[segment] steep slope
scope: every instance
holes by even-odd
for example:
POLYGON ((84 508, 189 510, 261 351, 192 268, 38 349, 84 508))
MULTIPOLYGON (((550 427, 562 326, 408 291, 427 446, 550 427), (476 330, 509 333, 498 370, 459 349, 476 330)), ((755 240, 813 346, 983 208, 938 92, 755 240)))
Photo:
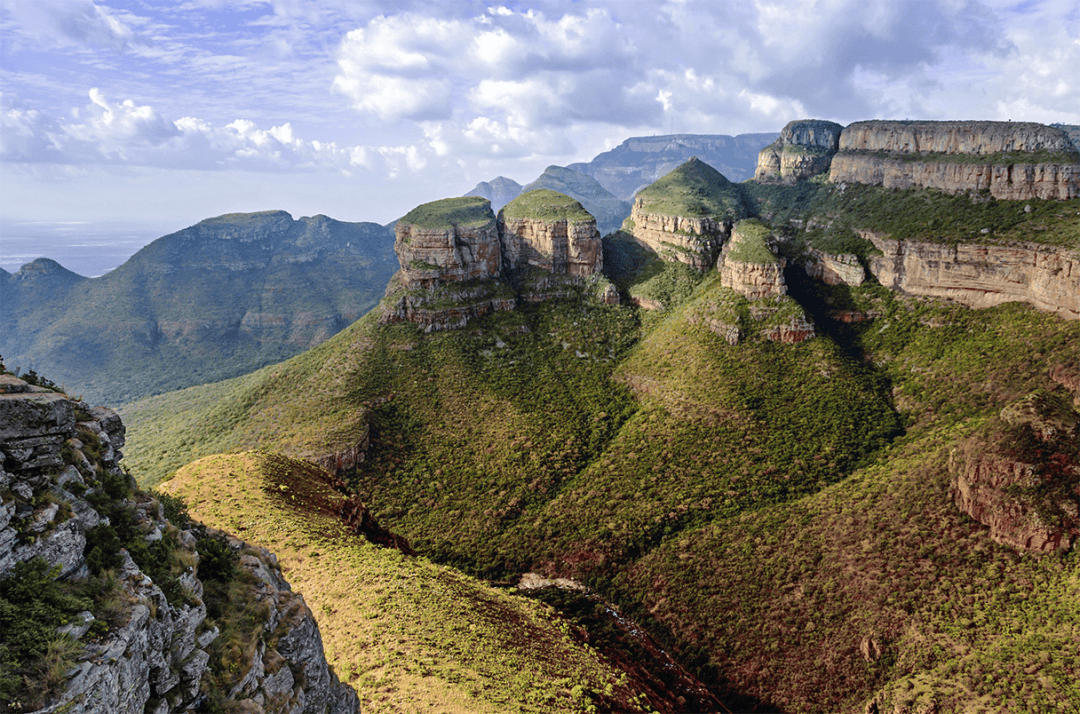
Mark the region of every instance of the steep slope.
POLYGON ((445 567, 370 544, 353 533, 338 515, 350 500, 332 487, 329 479, 311 465, 256 451, 208 458, 185 466, 163 489, 185 499, 193 516, 227 531, 242 530, 245 538, 276 553, 283 572, 311 604, 323 629, 328 659, 359 690, 363 712, 413 712, 434 708, 439 711, 470 713, 525 712, 648 711, 648 704, 630 682, 551 609, 512 591, 497 589, 445 567))
POLYGON ((133 489, 118 465, 125 436, 122 421, 109 408, 93 408, 0 371, 0 691, 0 712, 108 712, 167 714, 204 708, 313 714, 329 710, 345 714, 359 712, 356 693, 340 684, 325 660, 318 629, 304 600, 290 590, 271 554, 190 522, 172 501, 161 502, 133 489))
POLYGON ((120 267, 100 278, 76 280, 39 260, 0 280, 0 299, 5 304, 0 350, 10 365, 36 369, 96 401, 116 403, 136 397, 236 375, 288 357, 321 342, 374 306, 394 268, 389 233, 379 225, 342 223, 322 216, 294 220, 284 211, 219 216, 153 242, 120 267))

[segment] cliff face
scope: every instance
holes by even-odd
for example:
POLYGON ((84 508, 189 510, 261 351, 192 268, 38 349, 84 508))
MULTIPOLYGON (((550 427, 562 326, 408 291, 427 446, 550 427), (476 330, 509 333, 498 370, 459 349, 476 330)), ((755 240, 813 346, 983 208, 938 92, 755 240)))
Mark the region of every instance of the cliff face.
POLYGON ((836 183, 848 181, 898 188, 929 187, 951 192, 988 190, 996 198, 1007 200, 1048 199, 1068 199, 1080 196, 1080 156, 1065 132, 1060 129, 1032 123, 993 122, 905 122, 868 121, 851 124, 841 132, 838 153, 833 158, 830 180, 836 183))
POLYGON ((702 271, 709 269, 715 261, 718 250, 731 231, 731 223, 711 217, 690 217, 650 213, 641 198, 635 200, 631 213, 634 239, 667 260, 682 262, 702 271))
POLYGON ((842 126, 833 122, 817 120, 792 121, 784 127, 779 138, 759 153, 754 179, 760 181, 777 181, 792 182, 825 172, 829 169, 832 158, 838 148, 842 126))
POLYGON ((232 540, 230 545, 252 585, 241 597, 256 604, 263 618, 251 625, 263 633, 257 648, 241 657, 238 672, 215 671, 213 654, 219 630, 208 623, 203 582, 198 577, 199 554, 193 530, 179 530, 166 520, 159 502, 139 492, 118 500, 114 489, 127 478, 119 468, 125 429, 116 413, 104 408, 89 409, 59 393, 33 386, 8 374, 0 378, 0 580, 13 576, 25 562, 43 562, 53 578, 72 583, 86 580, 91 573, 90 559, 102 557, 100 534, 103 528, 134 528, 133 539, 116 556, 111 604, 73 614, 59 632, 67 634, 74 656, 60 685, 46 695, 41 713, 97 714, 104 712, 168 714, 194 710, 206 697, 208 680, 232 682, 230 691, 216 693, 247 712, 359 712, 358 697, 329 671, 312 613, 282 578, 271 553, 232 540), (171 558, 190 565, 168 585, 153 581, 131 557, 136 549, 144 553, 167 542, 176 544, 171 558))
POLYGON ((1080 319, 1080 253, 1066 249, 1033 244, 1015 246, 947 245, 894 240, 865 231, 861 234, 873 243, 884 255, 869 258, 869 269, 883 285, 913 294, 949 298, 973 308, 988 307, 1012 301, 1026 302, 1042 310, 1053 312, 1066 319, 1080 319))
POLYGON ((451 282, 496 277, 501 273, 501 248, 493 214, 490 224, 478 226, 453 226, 446 228, 427 228, 399 221, 395 228, 395 252, 401 265, 402 279, 407 288, 430 288, 451 282))
POLYGON ((1080 533, 1080 452, 1076 444, 1080 431, 1080 416, 1061 398, 1046 392, 1036 392, 1007 406, 990 426, 962 443, 950 456, 949 464, 954 502, 961 510, 988 527, 993 540, 1023 550, 1046 552, 1069 549, 1080 533))

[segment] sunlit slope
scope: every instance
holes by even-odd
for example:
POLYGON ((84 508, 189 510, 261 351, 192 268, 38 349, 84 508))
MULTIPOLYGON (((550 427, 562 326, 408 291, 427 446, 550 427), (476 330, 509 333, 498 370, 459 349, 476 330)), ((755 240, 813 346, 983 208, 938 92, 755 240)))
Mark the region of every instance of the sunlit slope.
POLYGON ((646 711, 646 705, 606 661, 572 634, 569 624, 543 604, 485 584, 420 557, 406 557, 398 551, 376 546, 351 533, 334 514, 346 498, 330 486, 325 476, 310 465, 261 451, 209 457, 184 467, 161 489, 185 499, 192 517, 273 551, 293 588, 302 594, 319 622, 328 659, 340 678, 357 689, 365 713, 434 711, 466 713, 529 712, 646 711))
POLYGON ((1080 368, 1080 326, 1016 305, 979 311, 896 298, 872 288, 855 294, 862 306, 884 312, 879 321, 846 335, 892 384, 898 406, 908 421, 908 435, 876 455, 875 462, 817 495, 721 520, 666 541, 617 578, 616 587, 666 630, 684 661, 694 662, 728 688, 800 712, 860 711, 875 696, 882 712, 929 706, 934 700, 941 711, 1070 711, 1080 706, 1080 570, 1075 548, 1068 556, 1029 555, 991 541, 987 529, 960 512, 953 502, 949 461, 960 443, 1017 398, 1038 389, 1073 399, 1050 375, 1057 367, 1080 368))

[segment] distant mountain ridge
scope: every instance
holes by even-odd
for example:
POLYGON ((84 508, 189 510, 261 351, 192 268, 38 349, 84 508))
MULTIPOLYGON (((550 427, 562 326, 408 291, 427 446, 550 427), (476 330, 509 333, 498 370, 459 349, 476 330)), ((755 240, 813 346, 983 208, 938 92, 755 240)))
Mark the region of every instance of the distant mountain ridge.
POLYGON ((394 268, 391 231, 375 223, 345 223, 322 216, 295 219, 283 210, 244 214, 229 214, 210 219, 152 242, 115 270, 99 278, 84 278, 45 258, 34 261, 13 274, 0 270, 0 297, 5 307, 0 318, 0 352, 10 365, 47 371, 70 389, 96 400, 115 403, 140 396, 242 374, 308 349, 342 329, 377 303, 394 268))

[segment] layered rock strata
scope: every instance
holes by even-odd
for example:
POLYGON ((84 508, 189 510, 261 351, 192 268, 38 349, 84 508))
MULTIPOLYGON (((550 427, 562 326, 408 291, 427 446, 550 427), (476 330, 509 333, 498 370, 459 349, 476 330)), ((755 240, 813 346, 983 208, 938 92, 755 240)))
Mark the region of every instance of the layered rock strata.
POLYGON ((1029 243, 1013 246, 993 246, 973 244, 950 245, 910 241, 898 241, 867 231, 860 231, 861 235, 871 241, 883 255, 869 257, 868 267, 881 284, 907 293, 951 299, 973 308, 989 307, 1008 302, 1024 302, 1067 319, 1080 319, 1080 253, 1074 250, 1029 243))
MULTIPOLYGON (((574 295, 591 282, 602 282, 603 250, 595 219, 575 200, 558 192, 542 189, 526 193, 507 204, 496 219, 487 200, 474 197, 449 199, 420 206, 397 223, 395 250, 402 268, 389 283, 382 307, 382 321, 388 323, 404 321, 414 322, 429 331, 462 327, 471 320, 494 311, 512 310, 520 300, 534 301, 574 295), (509 284, 511 276, 518 283, 518 291, 509 284)), ((599 286, 597 294, 602 301, 617 300, 617 293, 599 286)))
POLYGON ((1009 200, 1050 199, 1062 200, 1080 197, 1080 155, 1065 132, 1060 129, 1032 123, 992 122, 909 122, 868 121, 851 124, 841 132, 839 150, 832 160, 830 179, 833 183, 854 182, 903 189, 921 187, 935 188, 952 193, 985 190, 998 199, 1009 200))
POLYGON ((828 171, 834 154, 838 149, 842 126, 833 122, 818 120, 800 120, 788 123, 781 132, 780 137, 759 153, 754 180, 766 182, 794 182, 828 171))
POLYGON ((834 254, 815 249, 810 249, 803 260, 803 266, 808 276, 828 285, 842 285, 857 286, 866 281, 866 271, 856 255, 850 254, 834 254))
POLYGON ((1046 392, 1036 392, 1007 406, 1000 414, 1000 420, 964 442, 950 454, 949 465, 954 503, 964 512, 990 529, 990 535, 995 541, 1023 550, 1045 553, 1069 549, 1080 534, 1080 417, 1065 400, 1046 392))
POLYGON ((701 271, 709 269, 716 259, 717 252, 730 232, 731 221, 710 217, 681 216, 650 213, 644 201, 640 198, 635 200, 631 213, 632 235, 636 241, 659 255, 662 259, 681 262, 701 271))
MULTIPOLYGON (((59 393, 38 387, 5 373, 0 379, 0 580, 10 576, 19 563, 39 558, 63 581, 79 580, 90 576, 86 553, 89 530, 110 525, 107 509, 117 506, 130 512, 139 536, 149 544, 175 537, 180 561, 194 564, 177 577, 182 598, 170 600, 160 586, 144 573, 126 550, 121 550, 115 574, 116 599, 124 611, 82 612, 60 630, 76 643, 73 665, 40 714, 99 714, 103 712, 169 714, 197 710, 203 700, 218 629, 208 624, 203 584, 198 575, 197 535, 191 530, 179 531, 165 519, 159 502, 137 491, 122 503, 109 499, 102 485, 104 479, 127 480, 119 465, 126 430, 115 412, 101 407, 90 408, 59 393)), ((282 578, 273 555, 234 540, 230 543, 252 584, 245 598, 257 603, 265 618, 253 625, 262 631, 257 648, 235 673, 214 673, 236 681, 225 698, 243 711, 312 714, 330 711, 351 714, 360 711, 356 692, 339 683, 328 667, 312 612, 282 578)))
MULTIPOLYGON (((798 343, 814 337, 816 333, 804 310, 788 295, 784 273, 785 261, 776 255, 770 244, 771 232, 755 218, 737 223, 732 230, 731 239, 724 247, 717 265, 722 285, 750 299, 750 318, 757 332, 767 340, 786 343, 798 343)), ((723 335, 729 343, 737 342, 743 335, 737 325, 714 321, 708 324, 713 331, 723 335)))

